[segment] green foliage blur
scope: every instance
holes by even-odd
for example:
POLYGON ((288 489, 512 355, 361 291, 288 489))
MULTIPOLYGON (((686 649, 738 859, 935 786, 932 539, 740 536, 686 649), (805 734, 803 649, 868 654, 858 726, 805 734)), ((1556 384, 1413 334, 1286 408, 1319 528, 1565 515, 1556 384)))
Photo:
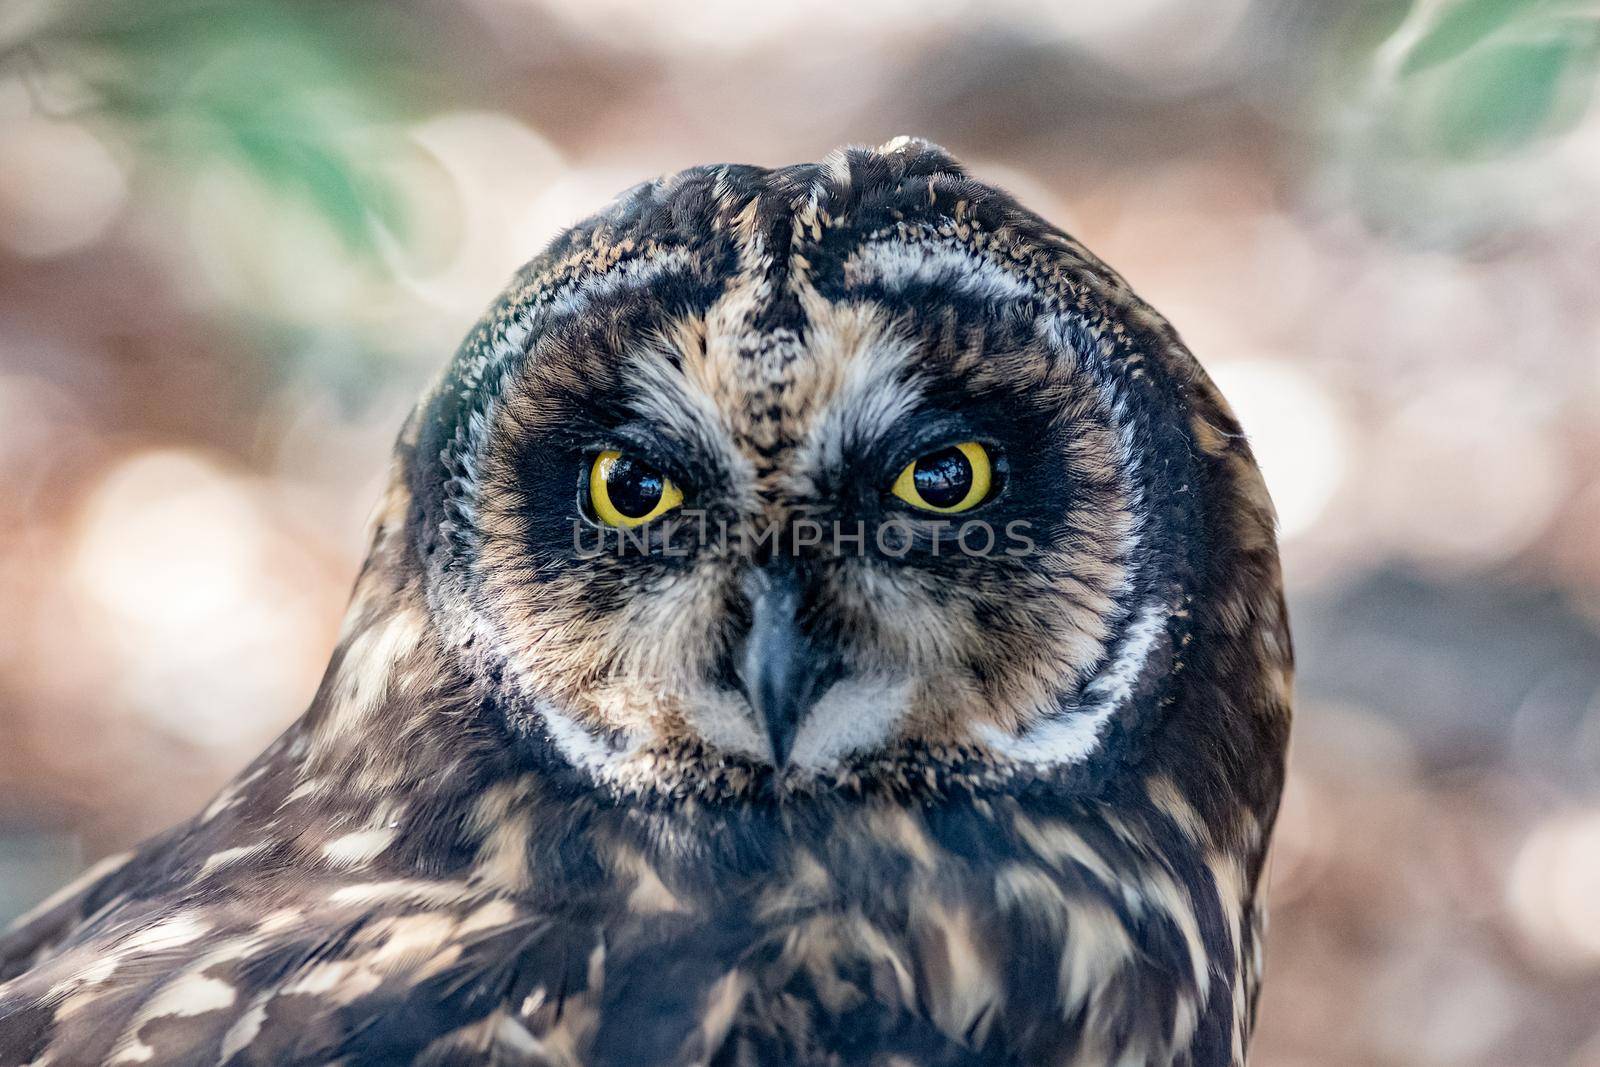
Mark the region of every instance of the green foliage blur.
MULTIPOLYGON (((0 38, 0 65, 25 68, 44 110, 91 115, 120 134, 140 162, 182 167, 219 156, 234 160, 274 194, 303 202, 340 241, 348 254, 385 269, 384 248, 410 240, 416 221, 405 191, 373 159, 404 121, 463 97, 492 95, 460 57, 430 46, 429 14, 424 7, 362 0, 333 4, 293 0, 77 0, 37 8, 0 38)), ((1443 230, 1448 241, 1484 236, 1487 219, 1438 217, 1467 208, 1457 199, 1436 200, 1437 186, 1453 172, 1501 160, 1568 132, 1584 113, 1600 69, 1600 15, 1584 0, 1372 0, 1319 16, 1325 28, 1312 43, 1326 74, 1323 90, 1312 94, 1306 137, 1329 169, 1349 171, 1374 226, 1443 230)))
POLYGON ((30 906, 82 865, 188 816, 300 713, 324 673, 404 413, 509 276, 555 234, 636 182, 703 162, 789 163, 907 133, 932 139, 1101 255, 1177 327, 1240 416, 1275 502, 1299 663, 1290 783, 1276 833, 1266 991, 1252 1064, 1600 1065, 1600 453, 1600 107, 1600 10, 1582 0, 0 0, 0 880, 0 921, 30 906))
POLYGON ((355 255, 375 256, 385 234, 404 239, 408 222, 401 192, 368 165, 359 148, 374 130, 415 115, 429 99, 428 61, 417 38, 419 26, 400 6, 362 2, 329 4, 262 0, 93 0, 62 5, 8 46, 3 61, 28 65, 41 107, 95 118, 120 132, 142 160, 181 165, 219 156, 234 158, 268 188, 305 201, 355 255))

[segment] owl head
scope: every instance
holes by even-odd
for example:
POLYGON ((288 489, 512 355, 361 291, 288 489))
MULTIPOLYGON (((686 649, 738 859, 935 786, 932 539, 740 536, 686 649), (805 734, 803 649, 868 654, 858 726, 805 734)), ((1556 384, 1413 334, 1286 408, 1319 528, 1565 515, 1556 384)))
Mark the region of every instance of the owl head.
POLYGON ((902 138, 877 149, 845 149, 814 165, 700 167, 636 187, 564 234, 514 278, 418 409, 402 438, 398 479, 406 500, 401 554, 447 661, 535 755, 609 789, 674 793, 930 787, 1037 779, 1102 780, 1161 745, 1231 749, 1230 732, 1257 730, 1256 711, 1286 702, 1288 666, 1270 503, 1233 415, 1171 328, 1083 247, 925 142, 902 138))

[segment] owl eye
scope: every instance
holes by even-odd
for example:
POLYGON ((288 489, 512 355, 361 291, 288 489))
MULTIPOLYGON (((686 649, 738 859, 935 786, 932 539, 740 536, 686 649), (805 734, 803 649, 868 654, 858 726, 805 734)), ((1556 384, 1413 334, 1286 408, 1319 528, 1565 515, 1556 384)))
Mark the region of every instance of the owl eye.
POLYGON ((681 505, 683 501, 682 491, 657 469, 630 455, 613 450, 598 453, 591 465, 588 478, 589 499, 594 516, 605 525, 616 527, 631 527, 643 524, 681 505))
POLYGON ((988 451, 976 441, 968 441, 925 454, 904 468, 890 489, 893 494, 921 510, 943 514, 960 513, 976 507, 989 496, 993 482, 993 467, 988 451))

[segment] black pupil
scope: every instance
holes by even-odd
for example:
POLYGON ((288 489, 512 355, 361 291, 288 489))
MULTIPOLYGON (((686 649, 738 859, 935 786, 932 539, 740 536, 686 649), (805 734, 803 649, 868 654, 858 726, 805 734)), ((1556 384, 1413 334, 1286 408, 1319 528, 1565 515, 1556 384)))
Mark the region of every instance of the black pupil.
POLYGON ((971 490, 973 478, 973 469, 965 454, 957 447, 950 447, 918 458, 913 471, 913 479, 918 492, 924 501, 935 507, 944 508, 952 507, 962 502, 971 490))
POLYGON ((650 513, 660 502, 666 481, 659 471, 624 454, 614 461, 607 472, 606 485, 611 504, 623 515, 630 518, 640 518, 650 513))

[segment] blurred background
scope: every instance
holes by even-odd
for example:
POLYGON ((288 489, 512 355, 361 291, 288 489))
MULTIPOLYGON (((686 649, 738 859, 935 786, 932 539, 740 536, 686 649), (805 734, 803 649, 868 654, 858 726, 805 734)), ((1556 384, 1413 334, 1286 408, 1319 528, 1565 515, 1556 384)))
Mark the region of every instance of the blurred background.
POLYGON ((1258 1065, 1600 1065, 1600 108, 1595 107, 1600 15, 1592 3, 1541 0, 1030 3, 1023 0, 652 0, 472 0, 462 3, 260 0, 4 0, 0 29, 0 920, 20 911, 90 860, 185 816, 301 711, 319 680, 363 546, 362 531, 403 412, 511 272, 557 230, 638 180, 703 161, 787 163, 905 132, 930 137, 1086 241, 1172 319, 1239 409, 1278 503, 1301 668, 1293 772, 1280 825, 1258 1065))

